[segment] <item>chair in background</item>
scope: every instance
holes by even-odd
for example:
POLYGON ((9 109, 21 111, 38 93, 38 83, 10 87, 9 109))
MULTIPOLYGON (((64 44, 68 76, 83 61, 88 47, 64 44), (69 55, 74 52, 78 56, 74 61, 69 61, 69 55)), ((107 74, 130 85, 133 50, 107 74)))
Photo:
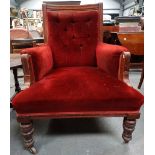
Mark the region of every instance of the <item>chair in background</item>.
POLYGON ((30 37, 32 40, 32 35, 31 34, 27 29, 21 28, 13 28, 15 29, 10 29, 10 39, 13 40, 19 38, 29 39, 30 37))
POLYGON ((22 49, 36 46, 36 42, 31 40, 32 39, 32 35, 31 34, 27 29, 21 28, 12 28, 14 29, 10 29, 10 54, 11 52, 10 57, 10 70, 14 71, 13 72, 15 83, 15 93, 11 98, 13 98, 16 93, 20 92, 21 90, 20 86, 19 85, 18 79, 21 78, 23 78, 23 75, 19 76, 18 74, 18 70, 21 69, 22 69, 21 59, 20 54, 19 54, 22 49))
POLYGON ((41 34, 36 30, 31 30, 29 31, 33 38, 40 38, 41 36, 41 34))
POLYGON ((31 39, 33 38, 31 33, 26 29, 22 28, 13 28, 15 29, 10 29, 10 52, 13 53, 20 53, 21 50, 25 48, 33 47, 35 46, 35 42, 33 42, 30 40, 28 42, 28 39, 31 39), (20 40, 22 41, 18 41, 17 43, 16 39, 20 40))
POLYGON ((40 46, 23 50, 21 54, 24 72, 24 78, 27 89, 16 95, 12 102, 17 114, 17 119, 20 124, 21 132, 24 139, 24 145, 31 153, 36 153, 36 151, 32 135, 34 130, 32 121, 35 119, 56 118, 70 118, 93 117, 124 117, 122 137, 127 144, 132 138, 132 133, 135 127, 136 121, 140 116, 140 108, 143 104, 143 95, 129 85, 128 74, 130 58, 130 52, 125 48, 121 46, 113 45, 102 43, 102 27, 103 7, 101 2, 100 4, 84 5, 53 5, 43 4, 44 33, 45 37, 45 45, 40 46))
POLYGON ((143 65, 141 75, 140 80, 138 85, 138 89, 140 89, 143 83, 144 79, 144 63, 143 65))

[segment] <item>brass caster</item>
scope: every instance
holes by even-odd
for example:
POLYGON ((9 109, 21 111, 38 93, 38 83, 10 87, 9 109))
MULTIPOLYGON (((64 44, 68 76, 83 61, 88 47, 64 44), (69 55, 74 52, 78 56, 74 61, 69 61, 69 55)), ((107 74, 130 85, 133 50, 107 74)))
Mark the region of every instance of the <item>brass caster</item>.
POLYGON ((37 152, 36 148, 34 147, 32 147, 30 148, 27 149, 33 154, 36 154, 37 152))
POLYGON ((126 137, 126 135, 122 134, 122 138, 123 138, 125 144, 129 143, 129 141, 133 138, 129 137, 126 137))

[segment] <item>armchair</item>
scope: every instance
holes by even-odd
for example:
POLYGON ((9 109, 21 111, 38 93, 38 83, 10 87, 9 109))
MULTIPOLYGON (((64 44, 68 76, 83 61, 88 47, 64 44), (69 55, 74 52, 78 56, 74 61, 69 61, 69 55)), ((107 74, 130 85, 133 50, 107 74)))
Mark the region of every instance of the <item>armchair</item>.
POLYGON ((137 91, 129 85, 128 74, 130 54, 126 48, 119 46, 102 43, 102 34, 101 30, 102 24, 102 4, 100 4, 69 6, 59 6, 43 4, 43 14, 44 24, 45 40, 46 44, 39 47, 36 47, 23 50, 21 53, 24 72, 24 78, 26 86, 25 90, 16 95, 12 102, 17 114, 17 120, 20 124, 21 132, 24 139, 24 143, 26 148, 33 153, 36 153, 32 136, 34 129, 32 123, 33 119, 54 118, 69 118, 92 117, 124 117, 123 126, 124 130, 122 136, 125 142, 127 143, 131 140, 136 121, 140 116, 139 110, 143 103, 143 96, 137 91))

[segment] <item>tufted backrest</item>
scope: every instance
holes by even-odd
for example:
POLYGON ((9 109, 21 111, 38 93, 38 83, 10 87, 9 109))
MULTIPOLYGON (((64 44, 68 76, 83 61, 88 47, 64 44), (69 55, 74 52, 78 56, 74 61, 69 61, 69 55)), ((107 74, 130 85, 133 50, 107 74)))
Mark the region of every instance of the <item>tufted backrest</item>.
POLYGON ((99 41, 101 41, 102 37, 101 27, 102 21, 102 4, 86 5, 77 5, 73 6, 65 5, 66 6, 51 5, 43 4, 43 12, 44 26, 44 30, 45 42, 48 43, 51 48, 53 57, 54 67, 58 67, 83 66, 95 66, 96 64, 96 53, 95 53, 98 40, 99 41))

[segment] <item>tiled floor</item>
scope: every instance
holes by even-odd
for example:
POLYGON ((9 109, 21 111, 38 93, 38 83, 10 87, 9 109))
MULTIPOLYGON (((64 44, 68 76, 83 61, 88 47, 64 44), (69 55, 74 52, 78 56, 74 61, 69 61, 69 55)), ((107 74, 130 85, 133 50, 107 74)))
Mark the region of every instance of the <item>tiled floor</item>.
MULTIPOLYGON (((34 121, 35 131, 34 137, 38 151, 39 151, 38 155, 143 155, 144 153, 144 111, 142 106, 141 113, 141 118, 137 122, 136 128, 133 134, 133 140, 128 144, 124 144, 121 137, 122 131, 122 118, 104 118, 82 119, 71 119, 49 120, 38 120, 34 121)), ((10 155, 29 155, 30 153, 23 148, 23 144, 22 139, 20 135, 19 129, 19 125, 16 120, 15 111, 11 109, 10 128, 11 142, 10 155)), ((140 77, 140 72, 132 71, 130 74, 130 79, 133 86, 137 88, 140 77)), ((14 87, 13 78, 11 72, 11 96, 14 92, 14 87)), ((23 78, 20 81, 21 86, 23 86, 23 78)), ((141 90, 142 94, 144 90, 143 84, 141 90)), ((21 70, 19 74, 22 74, 21 70)))

